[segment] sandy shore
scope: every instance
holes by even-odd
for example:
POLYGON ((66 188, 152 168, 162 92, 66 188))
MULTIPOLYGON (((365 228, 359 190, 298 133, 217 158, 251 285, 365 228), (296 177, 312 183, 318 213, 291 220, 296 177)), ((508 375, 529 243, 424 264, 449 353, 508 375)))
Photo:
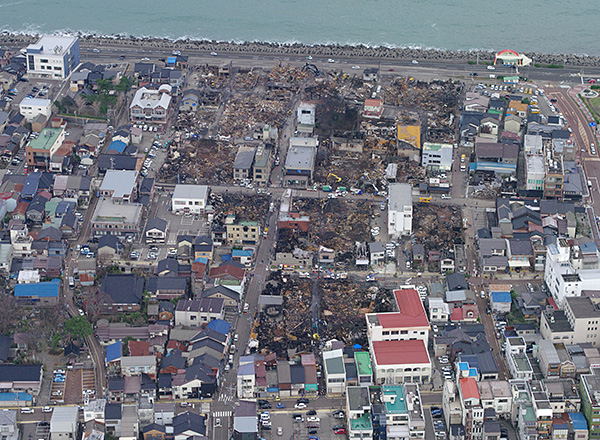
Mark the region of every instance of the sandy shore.
MULTIPOLYGON (((488 62, 493 61, 495 53, 487 51, 453 51, 401 48, 336 45, 315 45, 263 43, 248 42, 244 43, 223 42, 203 40, 180 40, 174 41, 165 39, 128 37, 120 36, 108 37, 84 35, 80 35, 81 42, 89 45, 112 44, 120 44, 124 46, 146 47, 184 50, 188 49, 232 53, 245 53, 293 55, 304 55, 336 57, 361 57, 387 59, 408 59, 464 62, 475 61, 479 55, 479 62, 488 62)), ((534 63, 562 65, 573 66, 600 66, 600 56, 524 53, 534 59, 534 63)), ((27 44, 35 40, 37 36, 2 33, 0 37, 0 44, 27 44)))

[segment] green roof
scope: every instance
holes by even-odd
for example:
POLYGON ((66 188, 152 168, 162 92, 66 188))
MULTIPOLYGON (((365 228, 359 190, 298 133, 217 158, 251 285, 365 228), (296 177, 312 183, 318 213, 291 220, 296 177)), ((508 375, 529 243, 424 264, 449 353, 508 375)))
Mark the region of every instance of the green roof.
POLYGON ((354 357, 358 375, 372 375, 373 373, 371 361, 370 356, 368 352, 355 352, 354 357))
POLYGON ((383 390, 385 403, 386 413, 407 413, 407 407, 404 396, 404 391, 402 386, 384 386, 383 390), (390 396, 395 396, 392 403, 390 400, 390 396))
POLYGON ((29 141, 29 146, 35 149, 42 150, 49 150, 53 145, 63 129, 48 128, 44 128, 41 132, 38 137, 29 141))
POLYGON ((371 418, 370 413, 367 413, 358 418, 354 418, 350 419, 350 429, 354 431, 363 431, 372 430, 371 418))
POLYGON ((532 405, 525 405, 526 412, 523 415, 523 420, 527 422, 535 422, 536 420, 536 416, 532 405))

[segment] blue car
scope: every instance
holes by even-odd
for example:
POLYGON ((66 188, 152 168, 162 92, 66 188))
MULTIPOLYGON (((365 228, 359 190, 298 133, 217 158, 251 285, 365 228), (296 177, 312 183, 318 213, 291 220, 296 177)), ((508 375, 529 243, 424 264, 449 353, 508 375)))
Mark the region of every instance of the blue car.
POLYGON ((284 403, 280 402, 279 401, 276 405, 276 408, 281 409, 286 408, 286 405, 284 403))
POLYGON ((54 380, 54 382, 60 383, 58 382, 65 382, 65 378, 63 377, 56 377, 54 380))
POLYGON ((311 436, 310 435, 309 440, 319 440, 319 437, 315 436, 311 436))

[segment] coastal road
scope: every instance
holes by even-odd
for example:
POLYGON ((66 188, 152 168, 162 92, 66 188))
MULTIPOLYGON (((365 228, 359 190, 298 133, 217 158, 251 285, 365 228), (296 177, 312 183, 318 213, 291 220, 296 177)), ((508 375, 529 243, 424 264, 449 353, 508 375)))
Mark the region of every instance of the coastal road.
MULTIPOLYGON (((316 55, 309 60, 303 55, 238 52, 236 53, 224 52, 212 57, 207 50, 194 50, 186 49, 181 53, 191 57, 190 63, 199 64, 220 64, 233 61, 234 65, 242 67, 271 68, 281 62, 288 62, 302 67, 307 61, 322 69, 331 69, 360 72, 365 68, 378 68, 383 75, 409 75, 422 79, 457 77, 469 78, 475 81, 489 80, 489 74, 500 75, 510 75, 514 73, 509 67, 498 66, 492 71, 487 69, 486 65, 471 65, 463 61, 437 61, 421 60, 415 65, 411 60, 368 57, 334 57, 334 63, 328 63, 329 57, 316 55), (359 66, 361 70, 353 70, 351 66, 359 66), (473 71, 478 76, 469 76, 473 71)), ((139 62, 144 58, 149 58, 150 62, 157 62, 172 55, 170 51, 163 48, 116 44, 117 43, 103 43, 99 53, 93 52, 94 47, 82 43, 82 60, 97 62, 117 62, 122 54, 125 62, 139 62)), ((578 82, 581 68, 569 67, 561 69, 554 69, 530 67, 522 69, 521 74, 528 75, 532 80, 555 82, 578 82)), ((586 76, 600 77, 600 68, 586 67, 586 76)))
MULTIPOLYGON (((409 75, 424 80, 451 78, 466 78, 475 81, 489 80, 489 74, 500 75, 513 74, 510 68, 498 65, 492 72, 485 64, 471 65, 462 60, 418 60, 418 64, 413 64, 412 59, 392 59, 381 57, 341 56, 333 56, 335 63, 328 63, 329 55, 313 55, 311 60, 307 60, 305 54, 277 54, 250 52, 220 52, 214 57, 209 50, 189 49, 182 49, 182 54, 191 57, 190 63, 199 64, 220 64, 233 61, 235 66, 271 68, 280 62, 288 62, 302 67, 307 61, 322 69, 333 69, 359 73, 365 68, 378 68, 381 75, 409 75), (361 70, 352 70, 352 66, 359 66, 361 70), (469 76, 474 71, 478 76, 469 76)), ((178 48, 176 43, 170 48, 151 46, 147 44, 136 42, 132 44, 127 40, 121 41, 103 41, 97 45, 81 40, 81 60, 99 63, 115 63, 121 61, 131 63, 140 62, 144 57, 155 63, 172 55, 172 50, 178 48), (118 60, 121 55, 125 56, 124 60, 118 60), (94 48, 100 52, 93 52, 94 48)), ((560 69, 538 68, 529 66, 521 69, 521 74, 537 81, 574 83, 580 80, 578 76, 583 69, 579 67, 567 67, 560 69)), ((585 67, 585 77, 600 78, 600 67, 585 67)), ((21 46, 12 46, 8 43, 2 47, 16 51, 21 50, 21 46)))

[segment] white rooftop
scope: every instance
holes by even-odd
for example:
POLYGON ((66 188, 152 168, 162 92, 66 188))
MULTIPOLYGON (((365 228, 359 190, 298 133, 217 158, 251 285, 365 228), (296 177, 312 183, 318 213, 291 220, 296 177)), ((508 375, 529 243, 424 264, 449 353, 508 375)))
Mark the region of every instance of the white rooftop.
POLYGON ((388 206, 390 210, 397 211, 399 212, 404 211, 404 207, 408 206, 412 207, 412 185, 405 183, 393 183, 389 185, 389 202, 388 206))
POLYGON ((107 170, 101 185, 100 187, 100 191, 113 191, 113 198, 122 198, 127 195, 128 197, 132 194, 137 183, 138 172, 134 170, 107 170))
POLYGON ((208 196, 208 186, 204 185, 187 185, 179 184, 175 186, 175 188, 172 197, 174 199, 202 199, 206 200, 208 196))
POLYGON ((51 101, 49 99, 39 98, 29 98, 26 97, 21 101, 20 105, 32 106, 39 107, 46 107, 51 105, 51 101))
POLYGON ((40 55, 54 55, 61 56, 68 52, 69 48, 77 41, 77 37, 76 37, 46 35, 40 38, 37 42, 28 46, 27 50, 39 51, 40 55))
POLYGON ((137 90, 130 106, 130 108, 137 106, 139 106, 144 109, 149 108, 153 109, 159 107, 166 109, 168 109, 170 103, 172 98, 169 93, 162 92, 168 89, 155 90, 147 89, 143 87, 137 90))

